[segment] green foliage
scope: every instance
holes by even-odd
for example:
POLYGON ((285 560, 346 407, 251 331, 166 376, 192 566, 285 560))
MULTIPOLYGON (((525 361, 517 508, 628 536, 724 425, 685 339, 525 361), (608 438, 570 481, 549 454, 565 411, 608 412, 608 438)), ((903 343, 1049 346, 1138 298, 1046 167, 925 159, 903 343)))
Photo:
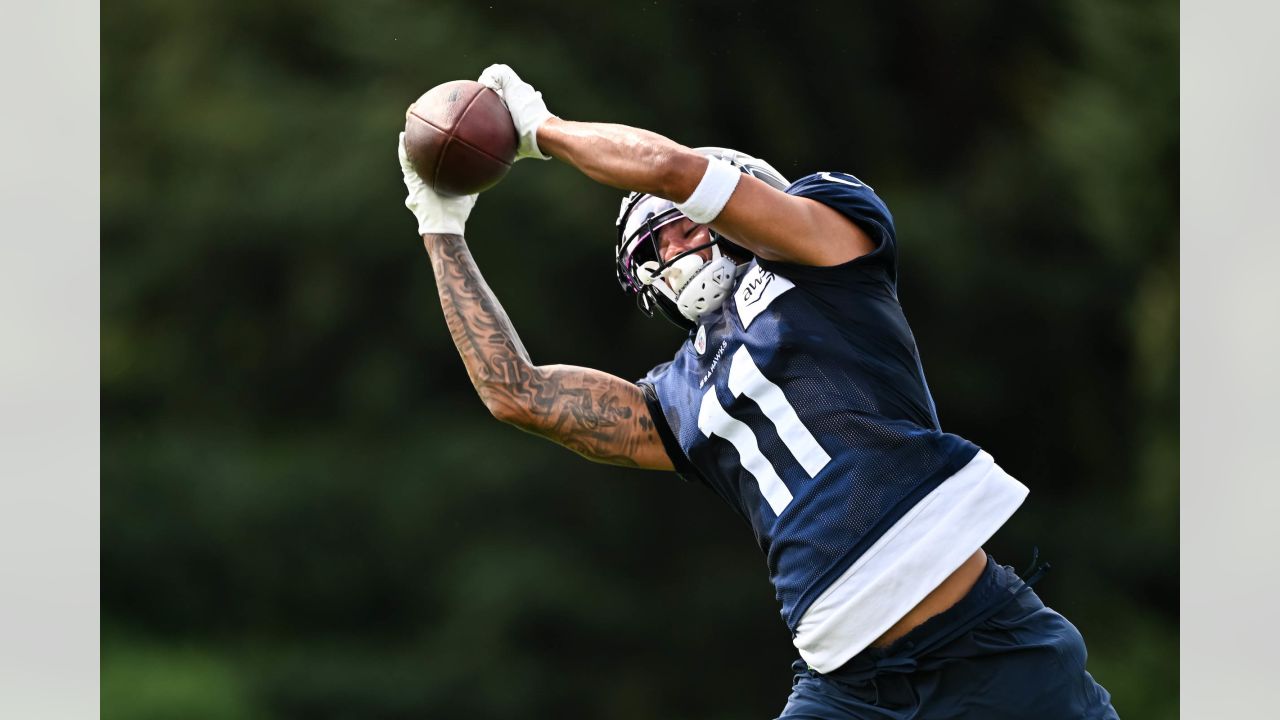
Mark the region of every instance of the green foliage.
MULTIPOLYGON (((103 698, 104 718, 471 717, 741 718, 776 715, 788 691, 791 650, 751 536, 712 495, 667 476, 596 466, 491 420, 472 392, 440 317, 429 266, 414 235, 391 145, 408 103, 430 86, 506 61, 546 93, 551 109, 569 118, 638 124, 686 143, 735 146, 763 156, 793 178, 822 169, 848 169, 876 187, 896 214, 903 250, 902 300, 916 332, 945 428, 979 442, 1033 489, 1028 503, 988 547, 1006 563, 1021 564, 1037 543, 1057 568, 1039 589, 1085 633, 1092 669, 1127 719, 1177 715, 1177 7, 1172 1, 985 4, 554 3, 372 2, 179 3, 127 0, 103 12, 102 101, 103 698)), ((557 164, 528 161, 481 199, 467 229, 477 258, 538 362, 575 362, 635 378, 675 350, 677 335, 636 313, 612 281, 612 235, 618 195, 557 164)))
POLYGON ((109 631, 105 634, 101 680, 102 720, 169 720, 173 718, 187 718, 191 720, 251 720, 262 716, 247 694, 247 678, 228 658, 206 648, 180 644, 160 645, 130 638, 109 631))

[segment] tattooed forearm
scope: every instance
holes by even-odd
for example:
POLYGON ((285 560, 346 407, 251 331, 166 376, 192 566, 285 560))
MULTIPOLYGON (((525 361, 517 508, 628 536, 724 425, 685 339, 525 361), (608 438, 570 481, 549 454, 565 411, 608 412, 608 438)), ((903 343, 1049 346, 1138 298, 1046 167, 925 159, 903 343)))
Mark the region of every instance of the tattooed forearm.
POLYGON ((424 235, 424 243, 431 258, 439 295, 447 326, 463 360, 470 378, 486 405, 497 416, 504 419, 513 418, 520 407, 510 399, 508 389, 527 385, 533 370, 528 354, 511 324, 510 320, 483 278, 462 237, 455 235, 424 235))
POLYGON ((590 459, 614 464, 670 469, 670 463, 653 426, 638 386, 598 370, 559 365, 540 367, 534 366, 503 308, 485 282, 462 237, 454 235, 424 235, 424 243, 431 258, 445 320, 469 376, 484 403, 497 418, 552 440, 590 459))

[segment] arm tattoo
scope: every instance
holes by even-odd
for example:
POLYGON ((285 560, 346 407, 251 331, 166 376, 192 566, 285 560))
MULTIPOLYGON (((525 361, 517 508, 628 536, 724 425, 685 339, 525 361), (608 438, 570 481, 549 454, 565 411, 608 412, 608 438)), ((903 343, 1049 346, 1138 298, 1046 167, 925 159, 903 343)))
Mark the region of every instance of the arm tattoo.
POLYGON ((471 380, 485 404, 495 416, 532 433, 546 437, 590 459, 613 464, 650 467, 670 467, 638 386, 598 370, 559 365, 535 367, 502 307, 483 278, 461 236, 427 234, 423 239, 432 263, 446 323, 471 380))

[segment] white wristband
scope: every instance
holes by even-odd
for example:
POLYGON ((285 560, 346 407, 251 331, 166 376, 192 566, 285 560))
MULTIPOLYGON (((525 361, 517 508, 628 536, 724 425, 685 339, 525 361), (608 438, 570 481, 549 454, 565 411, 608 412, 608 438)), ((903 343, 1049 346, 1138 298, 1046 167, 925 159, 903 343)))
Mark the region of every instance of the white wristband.
POLYGON ((709 158, 708 166, 700 182, 688 199, 675 205, 685 216, 699 224, 709 224, 720 214, 736 188, 742 173, 735 167, 726 161, 716 158, 709 158))

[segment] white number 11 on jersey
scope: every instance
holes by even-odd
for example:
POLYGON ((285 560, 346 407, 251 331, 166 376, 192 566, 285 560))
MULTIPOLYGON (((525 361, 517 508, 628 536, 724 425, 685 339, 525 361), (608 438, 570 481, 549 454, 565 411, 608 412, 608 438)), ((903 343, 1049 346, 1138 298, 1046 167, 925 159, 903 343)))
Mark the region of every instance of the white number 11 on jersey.
MULTIPOLYGON (((744 345, 732 355, 729 370, 728 387, 735 397, 745 395, 753 400, 774 426, 781 440, 810 477, 814 477, 830 462, 830 458, 803 423, 779 387, 763 376, 744 345)), ((713 386, 702 397, 697 427, 709 438, 714 435, 729 441, 739 453, 743 467, 754 476, 764 497, 776 515, 780 515, 792 499, 792 494, 781 479, 772 463, 761 453, 755 434, 745 423, 729 415, 720 403, 713 386)))

